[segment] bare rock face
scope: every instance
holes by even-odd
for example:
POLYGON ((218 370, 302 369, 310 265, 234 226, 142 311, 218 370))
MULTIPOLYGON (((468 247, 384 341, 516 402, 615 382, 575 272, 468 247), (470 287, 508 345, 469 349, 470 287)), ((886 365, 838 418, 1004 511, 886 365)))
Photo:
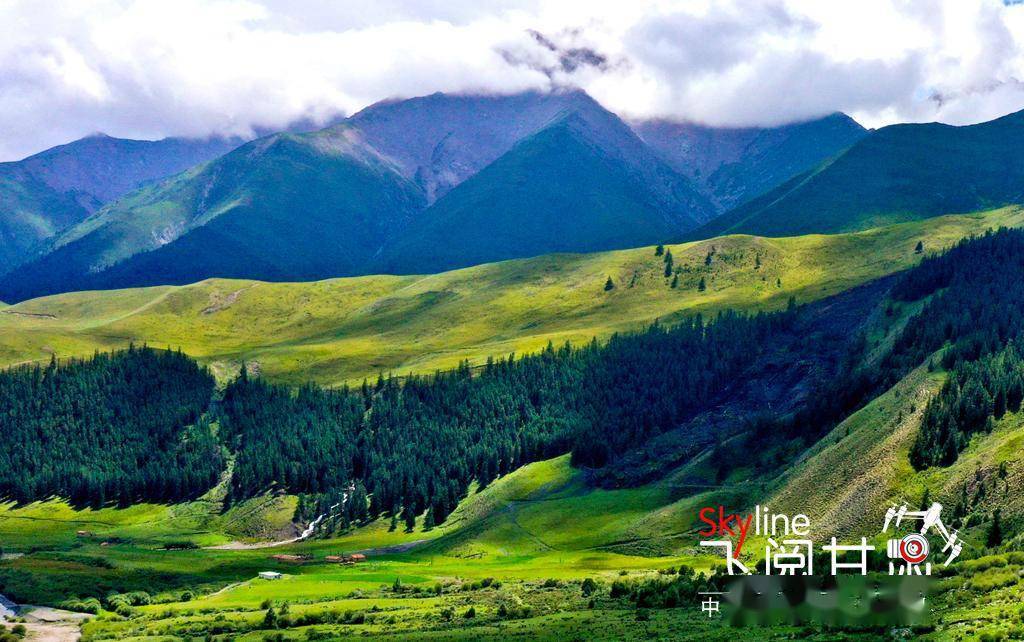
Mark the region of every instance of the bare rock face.
POLYGON ((403 175, 420 185, 430 204, 510 150, 517 142, 540 131, 560 115, 597 104, 581 91, 558 91, 548 93, 532 92, 492 96, 435 94, 419 98, 385 101, 371 106, 349 118, 345 125, 359 130, 368 144, 395 162, 403 175))

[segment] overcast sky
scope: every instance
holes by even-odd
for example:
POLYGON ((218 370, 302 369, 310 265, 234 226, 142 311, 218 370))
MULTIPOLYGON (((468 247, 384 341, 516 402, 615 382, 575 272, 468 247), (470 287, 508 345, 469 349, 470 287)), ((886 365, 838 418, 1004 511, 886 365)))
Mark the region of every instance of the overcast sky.
POLYGON ((385 97, 407 97, 435 92, 507 92, 567 85, 582 87, 609 108, 624 116, 659 116, 722 125, 777 124, 844 110, 869 127, 904 121, 978 122, 1024 108, 1024 4, 1000 0, 745 0, 741 2, 672 0, 342 0, 330 3, 312 0, 106 0, 76 1, 0 0, 0 160, 10 160, 98 131, 121 137, 158 138, 168 135, 248 134, 254 126, 275 127, 304 116, 322 120, 337 112, 350 113, 385 97))

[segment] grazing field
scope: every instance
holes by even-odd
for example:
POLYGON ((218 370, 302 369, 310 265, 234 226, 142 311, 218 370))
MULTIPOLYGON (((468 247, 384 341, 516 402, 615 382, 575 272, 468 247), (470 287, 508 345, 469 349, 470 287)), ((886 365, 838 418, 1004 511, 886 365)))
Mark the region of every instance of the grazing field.
MULTIPOLYGON (((211 522, 177 520, 177 514, 201 514, 200 502, 172 507, 140 506, 122 510, 76 511, 56 502, 6 509, 0 518, 0 531, 13 552, 26 553, 0 565, 0 581, 6 594, 19 600, 85 607, 66 603, 67 596, 105 598, 108 594, 146 591, 152 604, 121 610, 121 615, 105 612, 85 627, 86 639, 132 639, 166 632, 180 635, 189 630, 222 631, 228 639, 262 640, 264 634, 240 635, 261 628, 268 602, 278 607, 288 603, 292 618, 307 614, 334 634, 392 633, 417 637, 436 630, 471 639, 551 626, 569 633, 594 618, 608 625, 608 639, 687 622, 685 612, 660 615, 638 623, 633 609, 621 599, 593 596, 602 605, 592 612, 579 586, 589 576, 606 588, 621 578, 645 578, 686 561, 707 571, 713 559, 693 556, 692 541, 668 537, 659 556, 616 552, 621 541, 658 538, 645 527, 653 511, 676 512, 677 529, 690 530, 691 513, 675 503, 668 488, 657 485, 632 490, 606 491, 588 489, 566 456, 525 466, 467 498, 443 526, 426 532, 388 531, 383 519, 337 539, 309 541, 271 549, 229 550, 162 550, 162 543, 190 541, 199 544, 223 540, 233 534, 206 532, 211 522), (325 555, 366 550, 368 561, 350 567, 324 563, 325 555), (301 566, 271 559, 277 553, 310 554, 315 561, 301 566), (282 571, 284 578, 275 582, 255 579, 260 570, 282 571), (47 520, 30 533, 21 522, 47 515, 47 520), (479 615, 469 623, 463 614, 471 606, 479 615), (6 540, 11 533, 26 533, 23 540, 6 540), (87 537, 76 536, 77 529, 93 529, 87 537), (497 615, 503 604, 513 615, 497 615)), ((288 633, 307 636, 305 626, 288 633)))
POLYGON ((665 277, 665 262, 651 247, 583 255, 556 255, 484 265, 430 276, 373 276, 304 283, 272 283, 213 279, 188 286, 73 293, 28 301, 0 310, 0 365, 46 360, 53 354, 65 357, 125 346, 130 342, 177 347, 207 364, 222 378, 234 376, 243 360, 272 380, 296 384, 308 380, 329 384, 358 381, 384 371, 401 374, 451 368, 464 358, 480 364, 487 356, 538 350, 548 343, 580 342, 680 316, 731 308, 750 310, 783 308, 791 295, 804 302, 827 296, 872 279, 912 266, 921 258, 914 249, 919 240, 926 251, 940 250, 961 238, 994 227, 1024 225, 1024 209, 1008 208, 985 213, 942 217, 848 234, 773 239, 733 236, 669 247, 673 258, 672 277, 665 277), (604 289, 610 276, 614 288, 604 289))

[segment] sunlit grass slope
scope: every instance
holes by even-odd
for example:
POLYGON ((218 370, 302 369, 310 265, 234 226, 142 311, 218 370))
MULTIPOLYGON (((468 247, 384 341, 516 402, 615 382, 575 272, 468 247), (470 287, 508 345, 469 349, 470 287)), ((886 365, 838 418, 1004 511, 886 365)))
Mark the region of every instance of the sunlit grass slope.
POLYGON ((975 435, 969 446, 951 466, 915 471, 909 462, 909 451, 917 435, 926 402, 940 390, 946 373, 928 370, 923 364, 891 389, 843 422, 807 452, 801 462, 787 470, 765 502, 774 511, 809 514, 818 536, 864 534, 868 535, 880 533, 886 507, 905 503, 916 511, 927 488, 930 500, 941 502, 946 516, 965 493, 971 507, 965 535, 971 558, 983 550, 985 530, 994 510, 1000 509, 1004 523, 1024 524, 1024 467, 1019 456, 1024 444, 1024 413, 1009 413, 996 423, 993 432, 975 435))
MULTIPOLYGON (((400 527, 390 531, 388 519, 381 519, 334 539, 312 539, 286 548, 317 553, 374 549, 382 550, 414 544, 424 557, 449 556, 499 564, 528 556, 559 556, 605 552, 637 553, 628 545, 646 541, 655 555, 673 555, 680 546, 674 540, 692 527, 693 517, 687 511, 694 497, 677 504, 670 483, 618 490, 593 489, 584 483, 582 472, 569 466, 568 455, 524 466, 480 490, 474 488, 442 526, 424 531, 422 518, 412 532, 400 527), (650 528, 651 512, 660 513, 658 528, 650 528), (677 518, 668 531, 663 528, 677 518)), ((264 541, 290 536, 288 529, 295 507, 295 497, 266 495, 239 503, 224 512, 215 490, 199 500, 170 506, 139 504, 127 508, 75 509, 62 501, 52 500, 19 507, 9 504, 0 507, 0 536, 8 550, 23 551, 32 547, 63 548, 118 540, 141 548, 157 548, 168 542, 190 541, 201 546, 220 544, 233 540, 264 541), (77 531, 86 531, 89 535, 81 538, 77 531)))
POLYGON ((171 542, 189 541, 199 545, 214 545, 236 540, 268 540, 291 537, 296 532, 292 524, 297 499, 293 496, 265 495, 240 502, 225 510, 217 488, 198 500, 174 505, 138 504, 126 508, 76 509, 60 499, 19 506, 9 503, 0 505, 0 542, 7 551, 24 551, 31 548, 67 548, 110 541, 125 540, 142 547, 158 547, 171 542))
POLYGON ((942 217, 848 234, 771 239, 747 236, 731 236, 670 247, 679 276, 676 289, 664 275, 664 264, 651 247, 581 255, 555 255, 483 265, 429 276, 372 276, 303 283, 273 283, 214 279, 187 286, 66 294, 27 301, 0 311, 0 365, 46 359, 54 352, 63 357, 125 346, 129 341, 181 348, 227 377, 245 359, 273 380, 294 383, 310 379, 329 384, 358 380, 384 370, 401 374, 452 367, 463 358, 478 363, 490 355, 538 350, 548 342, 579 342, 683 315, 724 309, 770 309, 784 306, 790 295, 807 302, 910 266, 921 258, 913 249, 920 240, 927 250, 938 250, 967 235, 999 225, 1024 225, 1024 210, 1007 208, 986 213, 942 217), (616 287, 603 289, 609 276, 616 287), (707 291, 697 288, 703 277, 707 291), (710 266, 705 260, 714 247, 710 266))

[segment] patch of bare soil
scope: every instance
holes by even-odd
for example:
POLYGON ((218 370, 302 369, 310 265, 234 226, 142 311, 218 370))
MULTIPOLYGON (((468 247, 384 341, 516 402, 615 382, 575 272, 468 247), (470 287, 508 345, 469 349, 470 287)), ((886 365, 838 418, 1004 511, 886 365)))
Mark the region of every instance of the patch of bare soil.
POLYGON ((249 286, 227 294, 226 296, 216 292, 211 292, 210 297, 209 305, 201 311, 203 315, 209 315, 226 309, 235 303, 243 292, 254 286, 249 286))
POLYGON ((363 554, 369 556, 402 553, 410 550, 430 541, 429 539, 420 539, 409 542, 390 546, 366 549, 353 552, 363 554))
POLYGON ((223 544, 203 547, 212 550, 249 550, 271 548, 285 545, 301 541, 301 537, 294 537, 286 540, 263 542, 247 543, 234 541, 223 544))
POLYGON ((81 632, 78 624, 68 623, 32 622, 28 622, 24 624, 27 631, 26 642, 77 642, 81 637, 81 632))
POLYGON ((81 637, 80 624, 91 617, 87 614, 46 607, 23 606, 20 611, 25 620, 24 624, 27 634, 24 639, 28 642, 77 642, 81 637))

